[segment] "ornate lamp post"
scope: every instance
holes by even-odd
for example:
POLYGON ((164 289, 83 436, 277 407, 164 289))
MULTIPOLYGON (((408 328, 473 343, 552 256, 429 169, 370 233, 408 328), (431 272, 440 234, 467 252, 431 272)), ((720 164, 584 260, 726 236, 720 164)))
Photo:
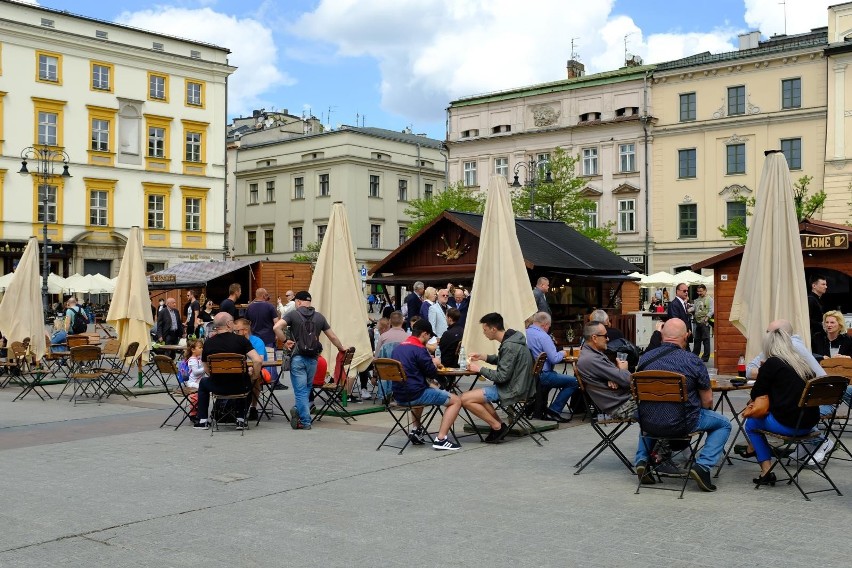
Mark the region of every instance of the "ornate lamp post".
MULTIPOLYGON (((514 180, 510 187, 517 188, 523 187, 519 181, 519 171, 523 168, 526 172, 529 179, 524 183, 530 189, 530 218, 534 220, 535 202, 535 189, 537 185, 537 173, 542 166, 548 166, 548 160, 543 159, 539 160, 530 159, 529 163, 518 162, 514 168, 514 180)), ((553 179, 549 168, 547 168, 544 183, 552 183, 553 179)))
MULTIPOLYGON (((42 258, 42 297, 44 310, 48 310, 48 277, 50 272, 48 260, 48 220, 49 186, 50 182, 55 175, 56 167, 61 163, 63 167, 61 177, 66 178, 72 177, 69 171, 70 158, 66 152, 53 149, 49 146, 40 145, 26 148, 21 152, 22 164, 19 174, 36 176, 39 181, 39 189, 42 205, 43 237, 42 258), (35 168, 34 172, 28 171, 28 161, 33 161, 35 168)), ((55 217, 52 222, 58 222, 55 217)))

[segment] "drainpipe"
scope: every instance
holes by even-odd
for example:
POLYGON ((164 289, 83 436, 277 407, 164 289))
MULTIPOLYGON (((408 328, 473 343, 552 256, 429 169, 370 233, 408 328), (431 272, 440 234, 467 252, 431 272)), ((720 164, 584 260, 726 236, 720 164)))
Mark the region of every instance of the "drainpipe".
POLYGON ((224 219, 223 230, 224 234, 223 243, 223 259, 226 260, 229 258, 228 211, 228 180, 229 182, 228 167, 227 117, 228 101, 228 75, 225 78, 225 89, 226 93, 225 102, 225 124, 224 139, 225 145, 224 168, 225 172, 224 187, 224 219))
POLYGON ((644 107, 642 120, 644 137, 644 169, 645 191, 644 202, 645 200, 645 234, 644 245, 645 267, 646 273, 650 272, 650 233, 649 229, 650 217, 650 195, 649 190, 650 186, 649 177, 649 132, 648 127, 650 118, 648 114, 648 84, 649 72, 646 71, 643 83, 643 103, 644 107))
POLYGON ((417 178, 418 198, 422 197, 421 194, 421 171, 422 167, 421 158, 421 147, 420 143, 416 143, 417 156, 416 161, 417 169, 417 178))

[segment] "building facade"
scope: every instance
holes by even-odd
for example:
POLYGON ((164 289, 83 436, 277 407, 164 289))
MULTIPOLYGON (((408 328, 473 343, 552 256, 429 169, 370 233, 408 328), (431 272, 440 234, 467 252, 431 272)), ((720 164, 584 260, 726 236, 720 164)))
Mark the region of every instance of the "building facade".
POLYGON ((5 273, 13 269, 28 236, 42 234, 43 221, 47 219, 51 270, 65 276, 77 272, 116 276, 130 226, 144 228, 145 254, 149 272, 189 260, 222 259, 224 246, 225 130, 227 77, 235 70, 227 62, 228 49, 175 38, 37 6, 0 0, 0 230, 0 255, 5 273), (44 168, 27 148, 60 152, 55 169, 44 168), (28 176, 18 176, 22 157, 28 156, 28 176), (62 151, 67 155, 70 177, 62 176, 62 151))
POLYGON ((270 141, 270 131, 243 135, 231 144, 229 164, 233 167, 233 204, 229 208, 233 237, 231 254, 236 257, 254 259, 288 260, 306 249, 309 243, 322 243, 333 203, 340 200, 345 204, 358 264, 367 266, 383 258, 404 240, 409 221, 405 211, 410 200, 426 197, 445 188, 445 161, 441 142, 418 135, 381 129, 345 126, 337 130, 297 136, 285 132, 270 141))

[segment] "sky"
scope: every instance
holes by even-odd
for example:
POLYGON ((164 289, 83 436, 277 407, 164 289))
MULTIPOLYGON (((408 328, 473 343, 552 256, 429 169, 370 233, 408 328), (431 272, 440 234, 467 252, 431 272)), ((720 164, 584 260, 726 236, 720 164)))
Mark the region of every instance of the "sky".
POLYGON ((827 25, 827 7, 841 0, 640 0, 316 0, 164 0, 148 4, 137 0, 24 0, 42 6, 230 48, 229 62, 239 68, 229 79, 229 117, 250 116, 253 109, 286 110, 291 114, 311 113, 329 127, 356 124, 397 130, 408 129, 441 140, 445 137, 446 107, 457 98, 565 78, 565 64, 573 52, 591 74, 623 67, 625 52, 642 57, 645 63, 667 61, 706 51, 717 53, 736 50, 738 34, 759 29, 764 38, 785 33, 792 34, 827 25))

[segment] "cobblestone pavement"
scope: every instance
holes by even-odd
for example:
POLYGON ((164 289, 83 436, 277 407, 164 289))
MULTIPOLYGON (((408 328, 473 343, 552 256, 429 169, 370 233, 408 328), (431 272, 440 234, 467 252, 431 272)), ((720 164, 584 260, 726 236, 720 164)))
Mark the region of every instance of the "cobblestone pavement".
MULTIPOLYGON (((0 567, 201 566, 208 568, 243 566, 569 566, 612 567, 629 565, 834 567, 848 566, 847 540, 852 519, 852 464, 838 461, 829 468, 845 496, 820 494, 807 503, 792 486, 752 489, 756 465, 739 462, 723 470, 716 493, 702 493, 691 480, 682 501, 674 493, 646 490, 635 496, 635 478, 608 452, 577 477, 572 466, 597 439, 587 423, 574 422, 549 434, 543 449, 525 438, 490 447, 465 437, 461 452, 436 452, 428 446, 408 448, 401 457, 393 449, 374 450, 390 423, 384 414, 365 415, 349 426, 328 417, 310 431, 294 431, 279 417, 241 435, 226 427, 214 435, 187 427, 158 429, 168 407, 165 395, 149 395, 132 400, 80 405, 34 398, 12 403, 17 387, 0 390, 0 473, 4 482, 0 506, 0 567)), ((619 444, 630 457, 635 449, 636 431, 630 430, 619 444)), ((280 392, 286 408, 292 403, 292 391, 280 392)), ((804 480, 811 487, 818 480, 810 473, 804 480)))

